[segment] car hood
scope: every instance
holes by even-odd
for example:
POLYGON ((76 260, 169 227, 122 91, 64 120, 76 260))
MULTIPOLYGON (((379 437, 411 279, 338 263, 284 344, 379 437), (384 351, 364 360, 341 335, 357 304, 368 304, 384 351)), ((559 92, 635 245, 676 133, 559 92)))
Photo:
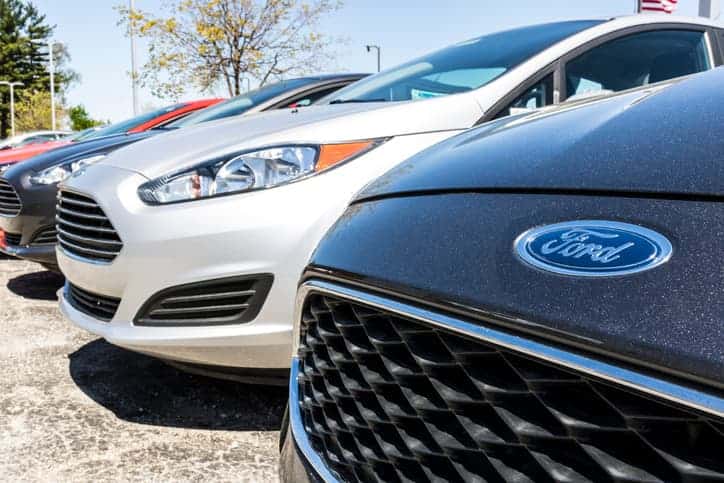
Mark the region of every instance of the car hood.
POLYGON ((160 131, 148 131, 143 133, 131 134, 123 134, 105 137, 97 139, 65 145, 33 157, 8 169, 3 175, 4 178, 9 179, 13 177, 21 176, 29 172, 37 172, 60 163, 68 159, 81 157, 79 156, 91 155, 110 150, 114 150, 131 143, 146 139, 158 133, 160 131))
POLYGON ((415 192, 496 190, 658 194, 692 196, 720 196, 724 194, 724 136, 719 128, 724 107, 724 96, 711 94, 721 92, 724 70, 719 69, 668 85, 634 91, 573 106, 567 106, 526 116, 501 119, 447 140, 401 164, 360 194, 359 199, 415 192))
POLYGON ((14 162, 17 160, 23 160, 35 155, 54 149, 61 146, 67 145, 70 141, 48 141, 50 142, 30 144, 26 146, 0 151, 0 165, 9 162, 14 162))
POLYGON ((470 127, 483 115, 480 107, 470 94, 463 94, 423 101, 394 103, 367 103, 313 106, 297 109, 278 110, 208 122, 167 133, 139 145, 129 147, 108 157, 103 163, 139 173, 150 178, 161 176, 212 159, 242 150, 282 143, 326 143, 387 137, 437 131, 452 130, 470 127))

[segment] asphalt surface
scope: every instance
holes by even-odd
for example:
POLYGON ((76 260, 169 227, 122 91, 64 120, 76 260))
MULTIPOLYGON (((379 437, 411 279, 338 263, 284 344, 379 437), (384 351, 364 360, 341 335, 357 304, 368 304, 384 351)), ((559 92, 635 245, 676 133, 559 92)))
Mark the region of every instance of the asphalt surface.
POLYGON ((77 328, 63 318, 57 308, 56 293, 63 283, 62 277, 43 270, 41 266, 0 256, 0 480, 5 481, 256 481, 277 481, 278 437, 286 396, 285 388, 246 385, 185 374, 157 360, 117 348, 77 328))

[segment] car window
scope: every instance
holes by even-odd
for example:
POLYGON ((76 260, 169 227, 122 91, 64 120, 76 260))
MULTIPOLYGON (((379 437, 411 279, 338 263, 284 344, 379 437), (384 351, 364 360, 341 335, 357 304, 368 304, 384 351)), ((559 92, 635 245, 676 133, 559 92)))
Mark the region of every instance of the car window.
POLYGON ((565 21, 561 22, 519 28, 487 35, 460 43, 367 78, 339 91, 329 99, 329 103, 354 102, 370 102, 423 100, 477 89, 497 78, 516 66, 564 39, 600 23, 600 21, 565 21))
POLYGON ((286 103, 279 108, 292 107, 302 107, 311 105, 333 93, 341 88, 340 84, 335 84, 335 85, 307 94, 295 99, 290 100, 290 102, 286 103))
POLYGON ((179 103, 164 108, 151 111, 129 119, 88 133, 76 140, 80 141, 84 141, 118 134, 122 134, 138 126, 161 116, 179 109, 185 105, 185 103, 179 103))
POLYGON ((610 91, 614 92, 646 85, 678 77, 708 70, 711 66, 704 32, 681 30, 644 31, 610 41, 593 48, 567 63, 565 67, 566 97, 577 96, 591 93, 610 91))
POLYGON ((243 114, 250 109, 275 97, 282 95, 286 92, 317 82, 314 78, 297 78, 270 84, 242 95, 237 96, 202 110, 181 120, 166 125, 165 128, 180 128, 198 124, 204 122, 226 118, 243 114))
POLYGON ((527 89, 506 107, 499 112, 495 117, 496 118, 527 111, 534 110, 552 104, 554 100, 553 95, 554 83, 553 72, 527 89))

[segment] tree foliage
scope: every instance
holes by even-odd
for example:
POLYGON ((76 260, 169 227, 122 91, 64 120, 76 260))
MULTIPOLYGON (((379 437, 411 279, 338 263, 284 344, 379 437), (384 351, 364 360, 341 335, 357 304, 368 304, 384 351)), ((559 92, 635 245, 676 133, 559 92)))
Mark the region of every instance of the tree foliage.
POLYGON ((240 95, 244 77, 256 80, 261 85, 272 79, 318 71, 333 61, 332 47, 335 40, 318 32, 320 18, 342 6, 339 0, 168 0, 164 5, 165 16, 158 16, 137 10, 132 13, 125 7, 117 7, 126 28, 149 40, 149 58, 140 71, 140 82, 150 87, 155 95, 162 97, 179 98, 190 85, 207 92, 220 84, 226 85, 229 96, 240 95))
MULTIPOLYGON (((15 109, 15 124, 17 132, 26 132, 38 130, 47 130, 51 128, 51 105, 49 93, 46 91, 34 90, 24 92, 22 97, 16 102, 15 109)), ((61 103, 56 103, 56 115, 57 119, 61 119, 65 114, 65 109, 61 103)))
POLYGON ((105 124, 104 121, 97 120, 90 117, 89 113, 83 105, 79 104, 68 109, 68 114, 71 129, 75 131, 80 131, 105 124))
MULTIPOLYGON (((0 0, 0 80, 22 82, 24 86, 16 89, 16 101, 19 107, 23 102, 29 103, 31 99, 40 99, 40 93, 46 93, 48 106, 50 102, 47 40, 51 38, 54 27, 48 24, 45 18, 31 2, 19 0, 0 0)), ((70 59, 67 50, 61 45, 57 45, 55 50, 56 72, 55 79, 58 102, 62 104, 63 94, 68 85, 77 79, 77 75, 65 67, 70 59)), ((0 137, 6 136, 10 127, 9 110, 10 93, 6 86, 0 86, 0 137)), ((50 127, 50 115, 48 110, 47 123, 42 127, 50 127)), ((16 129, 20 130, 19 126, 16 122, 16 129)))

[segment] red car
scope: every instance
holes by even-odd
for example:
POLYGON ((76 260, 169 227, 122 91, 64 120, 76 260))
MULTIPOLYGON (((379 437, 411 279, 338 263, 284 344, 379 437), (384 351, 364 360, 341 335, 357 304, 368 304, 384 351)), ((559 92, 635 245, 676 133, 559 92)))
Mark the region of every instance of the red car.
POLYGON ((225 99, 214 98, 180 103, 139 115, 130 119, 93 131, 84 131, 76 135, 72 135, 62 140, 36 144, 32 144, 21 147, 0 152, 0 170, 4 166, 10 165, 72 142, 82 141, 107 136, 125 133, 137 133, 158 127, 220 102, 225 99))

